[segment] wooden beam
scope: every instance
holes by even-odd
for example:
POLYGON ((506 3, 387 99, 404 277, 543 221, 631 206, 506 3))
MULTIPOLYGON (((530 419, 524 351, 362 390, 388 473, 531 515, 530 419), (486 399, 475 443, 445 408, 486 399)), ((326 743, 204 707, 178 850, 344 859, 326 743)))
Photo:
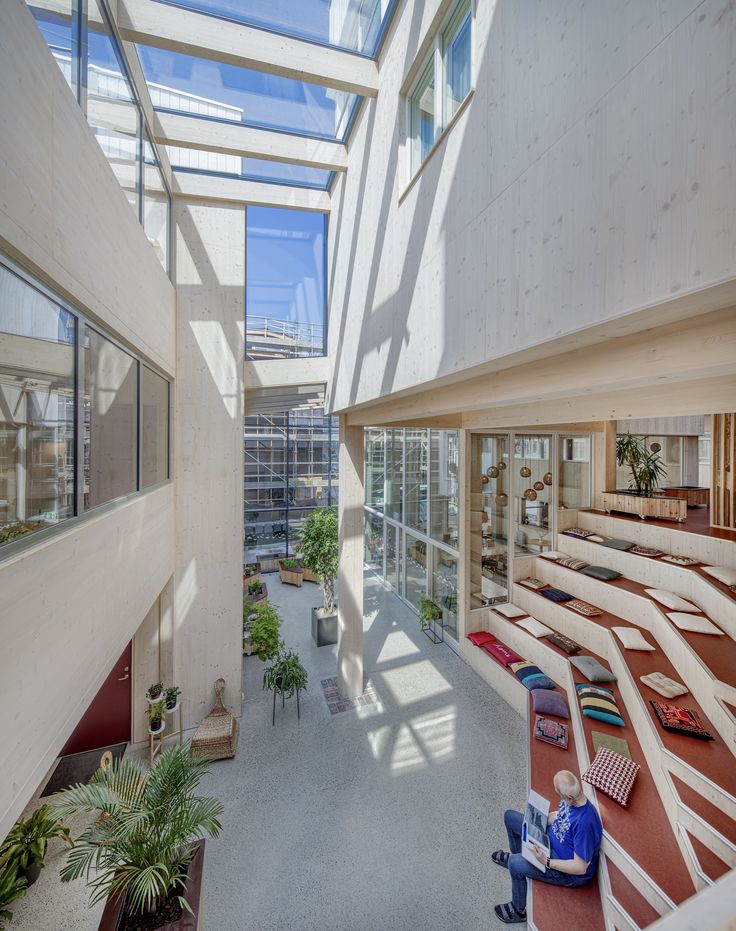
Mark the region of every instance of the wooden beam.
POLYGON ((154 119, 154 132, 157 143, 245 157, 251 157, 335 171, 345 171, 347 167, 347 152, 345 146, 339 143, 250 127, 239 123, 199 118, 184 114, 157 112, 154 119))
POLYGON ((274 206, 327 213, 330 209, 330 198, 326 191, 316 190, 262 182, 174 170, 173 175, 173 196, 188 200, 216 201, 264 206, 274 206))
POLYGON ((241 67, 257 70, 365 96, 376 96, 378 91, 378 69, 373 59, 332 47, 320 45, 209 15, 149 0, 119 0, 117 16, 118 31, 125 40, 241 67))

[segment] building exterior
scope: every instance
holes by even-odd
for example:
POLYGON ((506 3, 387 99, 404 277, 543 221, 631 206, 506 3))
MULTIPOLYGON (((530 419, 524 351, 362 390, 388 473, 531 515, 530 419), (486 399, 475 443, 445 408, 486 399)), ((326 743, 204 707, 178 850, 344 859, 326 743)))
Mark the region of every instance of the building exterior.
MULTIPOLYGON (((130 708, 121 735, 101 725, 91 745, 147 739, 144 688, 159 679, 181 686, 185 727, 196 725, 211 707, 214 679, 225 678, 227 705, 242 711, 242 562, 263 553, 292 550, 299 523, 315 506, 340 505, 338 684, 347 698, 363 691, 363 579, 366 565, 417 611, 430 598, 446 644, 535 726, 526 688, 468 636, 485 632, 550 673, 571 705, 569 766, 582 773, 596 755, 589 717, 577 709, 580 678, 565 653, 495 609, 510 604, 599 658, 613 671, 630 749, 643 769, 629 810, 594 792, 606 833, 596 892, 582 903, 579 927, 633 929, 687 915, 686 899, 727 889, 736 866, 736 488, 733 477, 736 428, 736 9, 720 0, 610 4, 541 4, 528 0, 400 0, 325 4, 321 21, 261 6, 259 15, 213 16, 206 2, 8 0, 0 5, 0 165, 0 601, 5 641, 0 652, 0 835, 4 836, 97 704, 130 708), (660 726, 640 676, 651 671, 613 628, 642 630, 664 672, 681 681, 714 736, 698 751, 660 726), (631 481, 625 462, 617 468, 617 438, 631 432, 665 465, 659 484, 674 503, 639 520, 642 499, 610 499, 631 481), (682 630, 650 592, 666 590, 692 601, 717 634, 682 630), (537 593, 541 584, 601 610, 579 615, 537 593), (600 579, 554 559, 604 566, 618 576, 600 579), (632 544, 604 548, 589 536, 632 544)), ((550 890, 533 897, 530 926, 549 931, 570 925, 550 890)), ((550 763, 530 736, 529 786, 548 785, 550 763)))

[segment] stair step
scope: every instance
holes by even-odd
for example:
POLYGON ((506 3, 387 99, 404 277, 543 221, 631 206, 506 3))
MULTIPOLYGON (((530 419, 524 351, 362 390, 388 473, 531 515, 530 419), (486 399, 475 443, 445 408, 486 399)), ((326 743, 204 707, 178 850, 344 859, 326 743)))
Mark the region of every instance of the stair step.
POLYGON ((687 835, 699 864, 702 871, 710 880, 714 882, 730 871, 730 867, 726 864, 698 839, 688 832, 687 835))
MULTIPOLYGON (((609 859, 607 865, 612 893, 619 904, 640 928, 645 928, 660 918, 659 914, 632 884, 621 870, 609 859)), ((569 923, 568 927, 573 928, 578 926, 569 923)), ((561 928, 566 926, 560 924, 561 928)))
POLYGON ((736 845, 736 821, 725 814, 721 808, 714 804, 674 774, 671 774, 671 778, 678 795, 683 803, 733 844, 736 845))

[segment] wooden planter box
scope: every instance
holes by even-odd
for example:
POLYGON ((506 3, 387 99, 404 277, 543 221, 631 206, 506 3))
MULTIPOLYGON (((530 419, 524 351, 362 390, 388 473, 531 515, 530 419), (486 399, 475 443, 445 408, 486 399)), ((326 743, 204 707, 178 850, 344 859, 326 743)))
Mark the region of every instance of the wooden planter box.
MULTIPOLYGON (((202 892, 202 882, 205 840, 197 841, 195 856, 189 866, 185 889, 183 897, 187 900, 194 913, 193 915, 184 908, 180 918, 176 921, 162 925, 159 931, 200 931, 204 928, 202 892)), ((98 927, 98 931, 118 931, 118 924, 124 903, 122 899, 108 899, 98 927)))
POLYGON ((637 515, 643 520, 647 517, 663 520, 685 521, 687 515, 687 501, 683 498, 668 497, 664 495, 641 496, 621 491, 602 493, 603 508, 608 512, 615 511, 637 515))
POLYGON ((248 575, 245 565, 243 569, 243 591, 247 593, 247 588, 249 583, 255 580, 260 580, 261 576, 261 566, 260 562, 255 562, 255 570, 252 575, 248 575))
POLYGON ((668 497, 679 498, 684 498, 687 502, 688 508, 697 507, 708 507, 710 502, 710 489, 707 487, 684 486, 659 489, 660 493, 668 497))
POLYGON ((261 568, 261 573, 274 572, 278 571, 279 565, 279 560, 285 558, 287 554, 283 552, 272 554, 260 554, 257 556, 257 560, 261 568))
MULTIPOLYGON (((248 593, 246 588, 245 597, 245 603, 249 606, 259 601, 267 599, 268 595, 266 584, 262 582, 262 588, 261 593, 252 595, 248 593)), ((253 582, 253 579, 248 580, 253 582)))
POLYGON ((298 587, 302 587, 304 575, 303 568, 298 564, 292 569, 285 568, 283 565, 283 560, 278 561, 278 569, 280 578, 282 583, 294 585, 298 587))
POLYGON ((305 566, 302 569, 304 581, 313 582, 321 585, 321 581, 318 575, 311 569, 305 566))

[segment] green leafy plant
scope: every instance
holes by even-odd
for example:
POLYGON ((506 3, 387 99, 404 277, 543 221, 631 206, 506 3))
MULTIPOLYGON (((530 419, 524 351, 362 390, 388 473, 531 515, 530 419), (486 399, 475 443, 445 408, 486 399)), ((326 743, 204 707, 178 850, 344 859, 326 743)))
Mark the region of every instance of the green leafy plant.
POLYGON ((244 579, 248 579, 250 577, 254 575, 260 570, 260 566, 255 563, 249 563, 244 566, 243 575, 244 579))
POLYGON ((179 686, 173 686, 165 689, 165 701, 166 709, 169 710, 176 706, 178 698, 181 693, 179 686))
POLYGON ((433 599, 426 597, 422 597, 419 603, 419 618, 421 629, 424 630, 431 626, 436 621, 442 619, 442 609, 433 599))
POLYGON ((308 675, 295 651, 287 650, 282 642, 279 646, 279 650, 272 665, 264 671, 263 684, 264 689, 276 692, 289 699, 298 690, 306 690, 308 675))
POLYGON ((48 525, 43 521, 19 521, 0 528, 0 545, 11 542, 37 530, 42 529, 48 525))
POLYGON ((148 706, 147 713, 151 730, 156 731, 160 729, 164 713, 164 699, 148 706))
POLYGON ((299 551, 303 563, 319 577, 323 594, 323 609, 325 614, 333 614, 335 609, 335 581, 338 570, 339 547, 338 540, 338 516, 336 507, 315 509, 299 529, 299 551))
POLYGON ((249 631, 249 638, 253 652, 258 653, 261 660, 265 662, 273 659, 279 654, 281 618, 276 608, 269 601, 263 600, 252 604, 248 621, 249 631))
POLYGON ((250 582, 248 586, 248 594, 252 596, 253 595, 260 595, 263 590, 263 583, 259 580, 255 580, 250 582))
POLYGON ((27 880, 19 875, 15 866, 8 866, 0 871, 0 931, 6 928, 5 922, 11 921, 13 912, 7 907, 15 901, 21 898, 26 894, 27 880))
POLYGON ((146 696, 148 699, 155 700, 163 696, 164 691, 164 687, 162 683, 158 682, 150 686, 147 691, 146 696))
POLYGON ((42 805, 26 819, 19 820, 13 827, 0 847, 0 868, 14 868, 23 872, 31 866, 43 867, 48 840, 59 837, 71 844, 69 830, 63 826, 59 817, 53 813, 49 805, 42 805))
POLYGON ((284 569, 289 570, 294 570, 298 568, 298 564, 297 560, 289 557, 281 560, 281 565, 284 569))
POLYGON ((214 798, 196 796, 195 792, 203 775, 208 771, 208 760, 197 754, 192 754, 189 743, 170 748, 159 755, 149 771, 129 759, 121 759, 96 772, 86 785, 79 784, 58 794, 53 803, 63 818, 85 813, 97 816, 89 828, 76 838, 61 872, 62 882, 68 882, 83 876, 92 891, 91 905, 108 897, 124 897, 127 914, 155 913, 174 895, 184 909, 191 910, 183 895, 188 867, 194 857, 197 841, 206 835, 217 837, 221 829, 220 818, 224 807, 214 798))
POLYGON ((624 434, 618 434, 616 442, 616 457, 618 466, 627 466, 631 473, 629 488, 635 490, 638 495, 649 495, 658 486, 667 473, 666 467, 661 457, 656 452, 652 452, 648 446, 647 437, 633 435, 628 431, 624 434))

